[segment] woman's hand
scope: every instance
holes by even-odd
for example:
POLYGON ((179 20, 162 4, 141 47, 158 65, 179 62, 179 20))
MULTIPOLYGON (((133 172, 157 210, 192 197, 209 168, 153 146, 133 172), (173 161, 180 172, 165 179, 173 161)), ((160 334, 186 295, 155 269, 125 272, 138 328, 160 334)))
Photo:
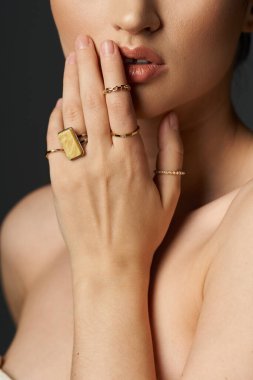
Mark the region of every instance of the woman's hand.
MULTIPOLYGON (((65 128, 73 127, 77 134, 88 133, 88 139, 85 156, 72 161, 68 160, 63 152, 49 155, 51 181, 57 215, 62 234, 70 254, 74 259, 77 254, 93 267, 109 263, 121 267, 133 265, 149 272, 154 253, 164 238, 175 210, 180 192, 180 176, 162 175, 151 178, 146 153, 141 134, 126 138, 112 137, 110 131, 120 134, 132 132, 137 128, 137 122, 130 92, 121 91, 103 95, 104 88, 127 83, 123 62, 117 45, 113 42, 114 52, 105 54, 100 50, 100 58, 96 52, 93 41, 89 37, 89 45, 80 49, 80 40, 76 40, 76 51, 71 53, 66 61, 64 74, 62 102, 59 102, 50 115, 47 138, 48 149, 60 148, 57 133, 65 128)), ((159 128, 158 142, 159 152, 157 159, 157 170, 178 170, 182 168, 183 149, 177 126, 177 117, 173 114, 165 116, 159 128)))

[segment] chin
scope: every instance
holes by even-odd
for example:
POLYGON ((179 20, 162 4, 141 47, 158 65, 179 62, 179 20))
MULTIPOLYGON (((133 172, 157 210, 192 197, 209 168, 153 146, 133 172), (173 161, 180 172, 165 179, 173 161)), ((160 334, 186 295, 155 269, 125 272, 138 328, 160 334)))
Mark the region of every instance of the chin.
POLYGON ((159 96, 156 96, 154 91, 152 91, 149 89, 137 88, 132 90, 132 99, 135 111, 136 117, 138 119, 153 119, 158 117, 170 111, 171 108, 169 102, 166 102, 166 106, 159 100, 159 96))

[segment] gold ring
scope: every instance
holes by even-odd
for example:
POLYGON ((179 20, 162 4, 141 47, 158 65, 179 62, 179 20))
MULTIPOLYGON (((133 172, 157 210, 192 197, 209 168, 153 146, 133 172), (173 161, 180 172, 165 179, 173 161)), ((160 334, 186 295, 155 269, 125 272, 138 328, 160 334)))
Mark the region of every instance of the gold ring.
POLYGON ((48 158, 48 154, 57 152, 61 152, 65 150, 62 149, 51 149, 53 150, 48 150, 46 153, 45 157, 48 158))
MULTIPOLYGON (((60 148, 58 149, 54 149, 46 151, 45 157, 48 158, 48 156, 50 153, 63 152, 64 152, 64 149, 60 149, 60 148)), ((85 143, 86 145, 88 141, 86 140, 79 140, 81 144, 85 143)))
MULTIPOLYGON (((81 134, 77 135, 78 138, 81 144, 86 143, 86 145, 88 141, 88 137, 87 133, 83 133, 85 134, 81 134)), ((64 152, 64 149, 56 148, 58 149, 54 149, 46 151, 46 153, 45 157, 48 158, 48 154, 58 152, 64 152)))
POLYGON ((123 91, 121 90, 131 91, 131 86, 127 84, 122 84, 124 85, 117 86, 110 88, 105 88, 103 92, 104 95, 108 94, 112 92, 123 91))
POLYGON ((58 134, 58 137, 66 156, 69 160, 73 160, 82 157, 86 154, 83 147, 80 142, 76 133, 72 127, 60 131, 58 134))
POLYGON ((117 134, 112 131, 111 132, 111 136, 119 137, 123 138, 130 137, 136 135, 139 131, 140 127, 138 125, 136 129, 137 130, 132 131, 134 132, 123 134, 117 134))
POLYGON ((177 171, 169 170, 154 170, 155 175, 156 174, 160 174, 175 175, 186 175, 186 172, 185 171, 175 170, 177 171))

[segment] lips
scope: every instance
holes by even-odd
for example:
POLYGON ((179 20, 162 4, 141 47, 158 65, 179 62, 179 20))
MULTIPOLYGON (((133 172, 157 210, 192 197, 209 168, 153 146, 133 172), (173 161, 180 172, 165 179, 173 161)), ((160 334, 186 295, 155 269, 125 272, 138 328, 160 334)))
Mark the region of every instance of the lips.
POLYGON ((149 48, 142 46, 140 46, 134 49, 130 49, 126 47, 119 47, 121 53, 123 57, 123 58, 127 58, 139 60, 145 60, 150 62, 154 64, 160 65, 164 64, 164 62, 162 58, 153 50, 149 48))
POLYGON ((153 50, 144 46, 140 46, 133 49, 129 49, 128 47, 119 47, 125 67, 126 75, 128 82, 134 84, 139 84, 147 82, 154 78, 159 76, 168 70, 168 66, 164 62, 162 58, 153 50), (135 60, 132 63, 131 60, 135 60))

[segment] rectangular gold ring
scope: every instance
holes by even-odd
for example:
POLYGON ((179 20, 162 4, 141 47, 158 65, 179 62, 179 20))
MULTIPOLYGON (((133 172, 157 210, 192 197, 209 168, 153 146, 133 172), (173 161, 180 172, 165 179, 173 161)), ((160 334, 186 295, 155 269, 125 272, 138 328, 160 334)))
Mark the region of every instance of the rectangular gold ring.
POLYGON ((69 160, 73 160, 83 156, 85 155, 85 152, 75 132, 72 127, 70 127, 58 133, 58 137, 66 156, 69 160))

